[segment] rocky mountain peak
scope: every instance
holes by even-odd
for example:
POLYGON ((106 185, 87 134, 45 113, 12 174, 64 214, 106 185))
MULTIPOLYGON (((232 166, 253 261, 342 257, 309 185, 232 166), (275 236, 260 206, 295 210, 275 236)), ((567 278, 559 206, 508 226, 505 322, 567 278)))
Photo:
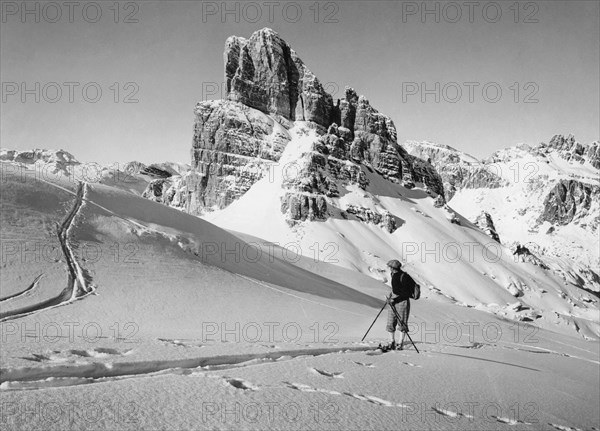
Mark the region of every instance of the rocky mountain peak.
POLYGON ((224 69, 226 88, 225 100, 200 101, 196 106, 191 169, 189 174, 158 181, 146 194, 156 200, 196 214, 223 209, 243 195, 272 168, 276 167, 289 143, 297 147, 299 140, 312 139, 311 150, 294 155, 299 174, 282 182, 284 192, 281 202, 281 210, 290 224, 305 220, 325 219, 335 214, 360 212, 362 219, 394 229, 386 214, 370 214, 349 208, 336 208, 332 201, 339 195, 339 189, 353 183, 365 191, 369 185, 363 169, 373 172, 390 181, 412 187, 419 182, 425 184, 430 194, 436 194, 442 206, 445 202, 442 180, 431 164, 410 154, 397 143, 397 130, 391 118, 375 109, 366 97, 360 95, 351 87, 346 87, 344 97, 334 102, 321 83, 289 45, 273 30, 267 28, 254 32, 248 39, 232 35, 226 40, 224 54, 224 69))
POLYGON ((598 141, 588 144, 582 144, 578 142, 572 134, 566 136, 559 134, 553 136, 548 143, 540 143, 540 145, 532 149, 532 153, 539 155, 546 155, 550 153, 555 153, 560 157, 572 163, 576 163, 583 164, 588 162, 597 169, 600 169, 600 144, 598 141))
POLYGON ((50 163, 56 163, 62 165, 77 165, 81 163, 70 153, 62 149, 56 150, 37 149, 22 151, 6 149, 0 149, 0 160, 10 161, 19 163, 32 164, 37 162, 50 163))
POLYGON ((312 121, 326 128, 330 124, 333 99, 324 89, 320 82, 284 40, 275 32, 267 27, 252 34, 249 39, 233 36, 227 39, 224 53, 227 100, 239 102, 265 113, 280 116, 291 121, 312 121))
POLYGON ((73 174, 75 167, 82 164, 70 153, 61 149, 56 150, 52 149, 37 149, 21 151, 8 149, 0 149, 0 160, 25 165, 33 165, 43 168, 43 174, 62 175, 68 176, 73 174))

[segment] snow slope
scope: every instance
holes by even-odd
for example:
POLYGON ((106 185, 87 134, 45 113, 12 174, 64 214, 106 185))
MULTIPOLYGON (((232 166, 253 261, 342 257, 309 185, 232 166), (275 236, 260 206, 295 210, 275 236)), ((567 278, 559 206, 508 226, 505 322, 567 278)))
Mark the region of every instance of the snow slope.
MULTIPOLYGON (((378 429, 566 429, 572 427, 592 429, 599 421, 598 340, 587 341, 558 325, 555 332, 471 308, 458 306, 446 296, 424 289, 424 298, 412 304, 411 335, 421 353, 407 345, 405 351, 378 355, 372 347, 385 339, 385 314, 377 322, 364 342, 359 341, 379 310, 389 288, 372 277, 346 268, 367 265, 346 242, 331 258, 339 257, 339 265, 290 254, 291 247, 274 247, 246 234, 225 231, 213 224, 104 184, 74 184, 65 178, 49 182, 22 178, 2 171, 2 262, 0 301, 2 340, 0 375, 3 429, 378 429), (42 254, 33 263, 13 248, 33 238, 62 250, 50 260, 42 254), (71 286, 73 266, 86 274, 79 288, 92 292, 48 307, 46 301, 71 286), (44 274, 35 288, 18 297, 40 274, 44 274), (33 313, 17 318, 17 311, 26 307, 33 313), (62 240, 53 227, 66 226, 62 240)), ((401 199, 379 184, 381 205, 402 211, 406 224, 415 223, 415 229, 447 230, 447 222, 421 190, 403 190, 401 199)), ((513 300, 504 288, 490 280, 482 289, 448 290, 469 300, 513 300)), ((323 222, 317 238, 326 242, 358 228, 373 243, 377 231, 353 221, 334 220, 334 235, 323 222)), ((453 226, 452 234, 483 242, 482 234, 469 226, 453 226)), ((266 212, 262 224, 272 223, 273 232, 285 228, 266 212)), ((420 278, 434 278, 413 261, 411 268, 420 278)), ((380 257, 369 256, 376 265, 387 256, 380 257)), ((388 253, 398 253, 397 246, 391 245, 388 253)))
POLYGON ((565 281, 555 274, 532 264, 518 261, 510 249, 492 240, 465 218, 459 215, 460 225, 448 221, 455 215, 449 208, 435 208, 434 199, 421 188, 409 189, 383 179, 363 166, 363 171, 370 182, 365 192, 355 186, 338 185, 342 192, 339 198, 331 198, 334 207, 343 208, 350 204, 382 213, 388 211, 394 215, 398 229, 390 233, 376 225, 334 216, 324 221, 299 223, 291 228, 280 211, 280 199, 283 194, 282 182, 289 171, 287 167, 312 150, 316 135, 313 129, 298 122, 291 131, 292 140, 271 173, 258 182, 241 198, 224 209, 204 216, 208 220, 224 228, 246 233, 280 245, 286 249, 368 275, 380 280, 386 280, 385 263, 392 258, 400 258, 417 281, 428 288, 429 295, 442 297, 449 302, 480 309, 523 320, 534 319, 536 324, 562 331, 578 331, 585 337, 597 338, 599 333, 598 302, 595 296, 565 281))

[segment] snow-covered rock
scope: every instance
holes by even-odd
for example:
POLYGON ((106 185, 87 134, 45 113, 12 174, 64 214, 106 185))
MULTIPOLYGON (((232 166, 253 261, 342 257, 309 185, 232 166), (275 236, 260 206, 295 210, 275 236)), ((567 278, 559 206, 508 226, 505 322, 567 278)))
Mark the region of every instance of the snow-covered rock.
POLYGON ((570 273, 569 279, 584 288, 599 292, 600 285, 597 281, 600 264, 600 240, 597 232, 600 222, 600 173, 598 165, 598 141, 587 145, 578 143, 573 136, 554 135, 548 144, 542 143, 536 146, 522 144, 496 151, 485 159, 480 161, 469 155, 444 145, 411 141, 404 144, 409 153, 430 159, 444 180, 446 196, 451 196, 450 205, 471 220, 481 220, 477 224, 486 231, 488 222, 480 218, 483 210, 492 217, 495 231, 506 245, 525 244, 546 262, 552 256, 562 262, 551 266, 558 273, 570 273))
POLYGON ((484 211, 482 211, 475 220, 475 224, 487 234, 497 242, 501 242, 494 225, 493 220, 490 214, 484 211))

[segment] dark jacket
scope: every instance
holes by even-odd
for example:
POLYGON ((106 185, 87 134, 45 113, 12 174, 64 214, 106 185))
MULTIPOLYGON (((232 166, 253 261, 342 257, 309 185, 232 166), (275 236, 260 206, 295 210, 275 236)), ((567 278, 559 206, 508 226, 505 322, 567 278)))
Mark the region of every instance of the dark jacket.
POLYGON ((410 283, 411 279, 410 275, 402 271, 398 271, 393 274, 391 279, 392 291, 392 298, 395 303, 400 302, 406 300, 410 298, 413 292, 412 283, 410 283))

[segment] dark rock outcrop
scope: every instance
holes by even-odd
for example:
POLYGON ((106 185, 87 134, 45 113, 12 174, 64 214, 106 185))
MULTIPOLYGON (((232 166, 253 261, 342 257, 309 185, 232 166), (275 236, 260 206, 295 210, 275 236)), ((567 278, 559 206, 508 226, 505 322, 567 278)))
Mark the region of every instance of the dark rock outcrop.
MULTIPOLYGON (((562 179, 551 190, 546 197, 544 201, 544 209, 539 218, 540 223, 546 221, 559 225, 565 225, 571 223, 576 217, 579 218, 587 214, 592 204, 592 201, 600 199, 600 187, 587 184, 574 180, 566 180, 562 179)), ((599 214, 596 219, 600 218, 599 214)))
POLYGON ((489 236, 493 239, 499 243, 501 242, 499 236, 496 231, 492 218, 490 214, 484 211, 483 210, 476 219, 474 223, 489 236))
POLYGON ((517 244, 512 254, 515 256, 516 261, 523 262, 527 262, 535 265, 547 270, 551 268, 547 265, 538 257, 533 253, 524 245, 517 244))
POLYGON ((281 212, 287 215, 288 224, 293 225, 298 221, 311 220, 309 221, 320 220, 325 220, 327 217, 327 204, 325 198, 322 196, 316 196, 304 195, 297 193, 286 193, 286 194, 281 203, 281 212))
POLYGON ((374 224, 380 226, 390 233, 392 233, 397 229, 396 221, 393 215, 386 211, 383 214, 368 208, 354 205, 347 205, 345 209, 345 214, 351 214, 361 221, 374 224))

